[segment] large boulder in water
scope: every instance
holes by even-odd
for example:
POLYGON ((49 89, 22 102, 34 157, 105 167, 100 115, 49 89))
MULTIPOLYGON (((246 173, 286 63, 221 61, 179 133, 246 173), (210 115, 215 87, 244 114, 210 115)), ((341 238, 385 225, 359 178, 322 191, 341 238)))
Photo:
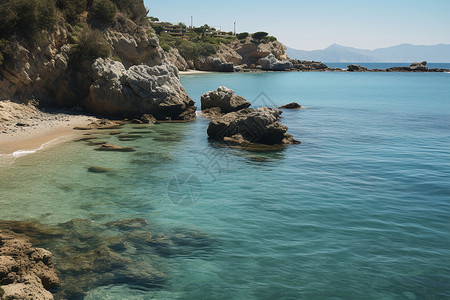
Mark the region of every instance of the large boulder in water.
POLYGON ((190 120, 195 118, 195 113, 196 109, 193 102, 189 97, 179 81, 178 69, 171 64, 166 64, 152 67, 145 65, 135 65, 126 70, 122 63, 113 60, 98 58, 91 67, 96 77, 96 81, 90 86, 90 93, 85 107, 91 112, 110 116, 127 117, 140 117, 145 114, 150 114, 160 120, 190 120))
POLYGON ((289 61, 281 61, 276 58, 274 54, 270 54, 266 57, 261 59, 260 62, 261 65, 263 70, 283 71, 292 69, 293 68, 293 64, 289 61))
POLYGON ((207 131, 208 135, 211 139, 226 142, 230 142, 241 145, 249 144, 253 143, 271 145, 276 145, 280 144, 284 145, 300 143, 287 133, 288 127, 282 124, 278 121, 282 115, 280 110, 264 107, 257 109, 246 108, 237 112, 232 112, 211 120, 207 131))
POLYGON ((352 72, 367 72, 368 70, 367 68, 359 65, 353 64, 351 64, 347 66, 347 71, 352 72))
POLYGON ((242 97, 237 95, 234 91, 228 88, 224 87, 220 87, 215 91, 211 91, 204 94, 201 98, 201 109, 205 110, 213 108, 220 108, 221 113, 227 113, 237 111, 246 108, 250 107, 251 104, 242 97))

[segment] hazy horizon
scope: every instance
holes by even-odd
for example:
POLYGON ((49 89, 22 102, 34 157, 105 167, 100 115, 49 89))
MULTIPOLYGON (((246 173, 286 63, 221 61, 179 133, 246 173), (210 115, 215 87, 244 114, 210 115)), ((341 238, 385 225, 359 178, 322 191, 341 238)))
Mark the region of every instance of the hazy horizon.
POLYGON ((150 11, 149 15, 157 17, 161 20, 174 23, 183 22, 190 25, 190 16, 194 16, 194 27, 206 24, 220 28, 226 31, 232 31, 234 22, 236 22, 236 32, 246 32, 267 31, 288 47, 304 50, 314 50, 326 48, 335 43, 344 46, 370 50, 395 46, 401 44, 426 45, 450 44, 450 34, 447 29, 450 28, 450 18, 446 15, 450 9, 450 1, 442 0, 435 0, 431 3, 427 1, 417 0, 399 0, 395 1, 383 0, 375 2, 351 0, 336 1, 332 0, 304 1, 281 0, 277 2, 277 6, 273 7, 273 2, 267 0, 255 1, 242 1, 232 0, 225 2, 200 0, 186 5, 185 1, 175 0, 171 1, 169 5, 164 2, 145 0, 146 5, 150 11))

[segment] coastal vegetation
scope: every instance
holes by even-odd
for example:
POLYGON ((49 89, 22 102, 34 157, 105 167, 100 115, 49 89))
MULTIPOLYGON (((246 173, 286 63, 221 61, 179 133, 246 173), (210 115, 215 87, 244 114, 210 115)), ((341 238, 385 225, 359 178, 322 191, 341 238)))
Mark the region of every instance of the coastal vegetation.
POLYGON ((0 66, 6 58, 4 54, 4 49, 10 41, 18 41, 32 47, 37 43, 41 36, 43 31, 51 31, 57 23, 66 22, 69 26, 69 41, 77 46, 75 52, 79 52, 90 57, 103 57, 107 54, 105 50, 105 45, 106 41, 93 29, 89 29, 89 27, 100 26, 114 22, 119 12, 138 24, 146 24, 148 9, 147 11, 142 0, 132 0, 128 1, 112 0, 58 0, 54 1, 42 0, 4 0, 0 6, 0 47, 0 66), (98 47, 91 47, 93 42, 93 38, 99 38, 98 47), (85 29, 80 32, 72 29, 79 25, 85 29), (84 45, 89 48, 83 49, 84 45), (77 42, 80 37, 82 39, 77 42), (94 50, 98 48, 96 52, 94 50))
POLYGON ((178 49, 181 56, 186 60, 193 60, 201 56, 212 56, 216 55, 221 44, 228 45, 234 41, 239 40, 245 44, 248 37, 252 37, 252 42, 256 44, 272 42, 277 40, 274 36, 269 36, 267 32, 258 32, 251 34, 247 32, 239 33, 234 35, 232 32, 222 32, 207 24, 197 27, 189 28, 183 23, 179 23, 175 25, 169 22, 160 22, 158 17, 149 17, 150 24, 159 39, 162 49, 167 52, 172 48, 178 49), (170 32, 174 27, 177 31, 170 32))

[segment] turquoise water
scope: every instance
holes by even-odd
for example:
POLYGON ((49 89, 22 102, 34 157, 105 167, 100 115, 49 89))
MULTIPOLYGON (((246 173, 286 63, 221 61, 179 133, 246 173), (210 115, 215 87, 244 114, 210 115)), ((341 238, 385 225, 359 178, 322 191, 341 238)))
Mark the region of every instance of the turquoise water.
MULTIPOLYGON (((349 64, 355 64, 367 67, 369 69, 385 69, 393 67, 402 66, 410 66, 411 63, 367 63, 363 62, 359 63, 353 63, 331 62, 327 62, 325 63, 328 67, 333 68, 337 68, 346 69, 349 64)), ((428 62, 427 67, 431 68, 435 68, 450 69, 450 63, 429 63, 428 62)))
MULTIPOLYGON (((126 126, 121 132, 146 132, 136 141, 121 142, 107 132, 99 133, 101 140, 107 140, 119 145, 136 147, 135 153, 112 153, 95 151, 83 142, 70 142, 3 164, 0 176, 0 219, 17 220, 33 220, 52 225, 76 219, 89 219, 98 224, 137 217, 148 220, 152 232, 172 233, 187 230, 206 237, 205 242, 180 244, 170 255, 161 255, 157 260, 169 278, 157 287, 143 287, 132 281, 99 286, 90 290, 85 299, 444 299, 450 297, 450 74, 368 73, 264 73, 260 74, 219 74, 182 76, 182 82, 195 102, 205 92, 223 85, 233 89, 257 106, 268 105, 274 106, 296 101, 309 109, 284 112, 282 121, 302 143, 279 152, 257 153, 219 147, 208 142, 206 135, 208 121, 201 117, 194 123, 157 125, 142 129, 126 126), (91 165, 112 168, 112 173, 98 174, 86 171, 91 165)), ((128 257, 151 262, 155 255, 136 247, 128 257)), ((57 245, 45 244, 50 250, 57 245)))

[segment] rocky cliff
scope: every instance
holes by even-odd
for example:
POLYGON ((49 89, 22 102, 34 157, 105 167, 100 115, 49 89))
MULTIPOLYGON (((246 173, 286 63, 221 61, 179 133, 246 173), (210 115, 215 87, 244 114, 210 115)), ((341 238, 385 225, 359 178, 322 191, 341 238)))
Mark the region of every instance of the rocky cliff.
POLYGON ((273 54, 277 60, 284 61, 289 60, 286 52, 286 47, 281 43, 277 41, 267 42, 256 42, 250 37, 244 40, 232 40, 229 44, 221 43, 216 54, 212 56, 207 56, 199 55, 192 59, 185 60, 176 48, 172 48, 166 52, 167 59, 181 71, 192 69, 204 71, 215 71, 230 72, 251 69, 258 69, 261 64, 261 59, 273 54))
POLYGON ((107 40, 110 56, 104 60, 98 61, 93 57, 75 56, 77 46, 70 39, 80 40, 83 36, 71 37, 78 32, 75 27, 62 18, 49 30, 40 32, 40 40, 31 46, 19 37, 11 39, 2 51, 6 61, 0 65, 0 100, 8 99, 25 102, 35 100, 43 106, 76 107, 90 113, 121 117, 138 117, 144 114, 154 114, 158 119, 186 120, 194 118, 194 103, 187 95, 179 80, 178 71, 167 59, 165 54, 159 45, 159 41, 149 26, 136 23, 119 12, 113 21, 107 25, 86 22, 76 25, 81 28, 92 27, 98 29, 101 34, 100 38, 107 40))

